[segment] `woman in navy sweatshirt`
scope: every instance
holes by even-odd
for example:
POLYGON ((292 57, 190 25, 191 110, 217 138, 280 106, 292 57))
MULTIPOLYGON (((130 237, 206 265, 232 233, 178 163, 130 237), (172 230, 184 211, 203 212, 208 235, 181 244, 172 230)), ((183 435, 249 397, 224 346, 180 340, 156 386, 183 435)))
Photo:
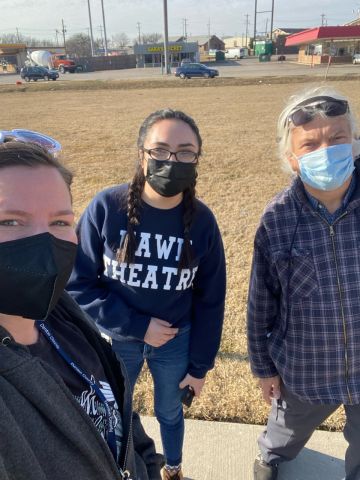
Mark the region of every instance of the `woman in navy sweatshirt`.
POLYGON ((111 337, 116 354, 124 360, 133 388, 146 359, 154 381, 155 411, 160 426, 166 464, 162 472, 163 479, 183 479, 181 468, 184 422, 181 398, 187 390, 199 397, 207 373, 214 365, 214 360, 219 347, 223 321, 225 293, 225 261, 221 237, 214 215, 195 195, 198 160, 201 154, 202 141, 198 128, 193 120, 182 112, 165 109, 151 114, 141 126, 138 139, 139 162, 132 183, 106 189, 98 194, 86 209, 79 222, 78 231, 80 243, 76 263, 68 288, 75 299, 96 322, 100 330, 111 337))

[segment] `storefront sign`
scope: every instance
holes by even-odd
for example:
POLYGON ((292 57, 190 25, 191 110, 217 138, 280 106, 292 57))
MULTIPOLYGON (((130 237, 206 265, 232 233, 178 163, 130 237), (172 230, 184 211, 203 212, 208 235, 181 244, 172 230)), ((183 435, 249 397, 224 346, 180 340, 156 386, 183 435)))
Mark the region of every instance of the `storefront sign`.
MULTIPOLYGON (((147 51, 153 53, 159 52, 163 52, 164 51, 164 47, 162 46, 155 46, 153 47, 148 47, 147 51)), ((182 51, 183 47, 182 45, 172 45, 168 47, 169 52, 170 51, 175 51, 177 52, 182 51)))

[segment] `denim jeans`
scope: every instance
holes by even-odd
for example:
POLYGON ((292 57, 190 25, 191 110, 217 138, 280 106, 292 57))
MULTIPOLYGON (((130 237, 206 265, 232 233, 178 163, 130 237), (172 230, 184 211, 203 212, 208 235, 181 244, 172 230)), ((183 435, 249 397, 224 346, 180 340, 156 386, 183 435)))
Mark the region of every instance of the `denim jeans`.
POLYGON ((160 430, 166 463, 170 465, 178 465, 182 460, 182 451, 184 435, 184 420, 181 399, 181 390, 178 385, 187 373, 189 360, 190 325, 179 330, 175 338, 160 347, 153 347, 142 342, 129 340, 113 340, 113 349, 126 365, 132 391, 145 361, 146 360, 154 382, 154 408, 156 417, 160 425, 160 430))

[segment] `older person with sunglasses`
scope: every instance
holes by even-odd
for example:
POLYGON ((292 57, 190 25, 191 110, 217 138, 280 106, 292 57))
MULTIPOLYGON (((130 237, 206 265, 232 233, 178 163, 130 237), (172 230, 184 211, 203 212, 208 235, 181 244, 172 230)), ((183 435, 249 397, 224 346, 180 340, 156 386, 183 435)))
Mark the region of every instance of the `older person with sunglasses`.
POLYGON ((255 236, 254 253, 249 292, 248 311, 248 342, 252 371, 259 380, 264 399, 272 406, 266 429, 259 439, 260 454, 254 463, 254 480, 276 480, 278 473, 278 464, 295 458, 317 427, 343 403, 346 415, 345 437, 349 443, 345 460, 346 480, 360 479, 360 357, 359 353, 360 323, 360 259, 359 250, 360 228, 360 188, 359 165, 355 160, 359 152, 356 125, 348 100, 326 87, 320 87, 291 98, 279 118, 278 135, 281 159, 295 177, 291 185, 276 196, 266 208, 255 236))

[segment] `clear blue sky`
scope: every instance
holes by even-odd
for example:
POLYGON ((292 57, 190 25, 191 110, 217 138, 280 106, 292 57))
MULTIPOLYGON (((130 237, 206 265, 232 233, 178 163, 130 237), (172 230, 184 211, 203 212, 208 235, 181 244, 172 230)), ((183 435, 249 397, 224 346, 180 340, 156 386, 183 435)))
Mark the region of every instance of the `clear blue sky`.
MULTIPOLYGON (((81 32, 86 33, 89 24, 88 19, 87 0, 0 0, 0 34, 16 32, 16 26, 22 34, 42 38, 55 38, 55 30, 61 28, 61 19, 63 18, 69 35, 81 32)), ((210 19, 210 32, 219 36, 245 33, 245 15, 249 14, 249 32, 253 32, 254 10, 255 0, 168 0, 169 28, 169 35, 182 35, 183 18, 187 18, 187 32, 196 35, 207 34, 210 19)), ((319 26, 321 22, 321 14, 325 14, 328 26, 342 24, 358 16, 360 8, 360 0, 303 0, 295 2, 291 0, 275 0, 274 26, 297 28, 319 26)), ((108 37, 117 33, 124 32, 132 39, 137 36, 137 22, 141 22, 141 33, 162 32, 162 16, 163 0, 104 0, 108 37)), ((92 11, 94 35, 100 37, 99 26, 102 22, 100 0, 90 0, 92 11)), ((258 32, 265 32, 267 18, 270 29, 270 13, 258 14, 258 32)), ((271 10, 271 0, 258 0, 258 11, 271 10)))

